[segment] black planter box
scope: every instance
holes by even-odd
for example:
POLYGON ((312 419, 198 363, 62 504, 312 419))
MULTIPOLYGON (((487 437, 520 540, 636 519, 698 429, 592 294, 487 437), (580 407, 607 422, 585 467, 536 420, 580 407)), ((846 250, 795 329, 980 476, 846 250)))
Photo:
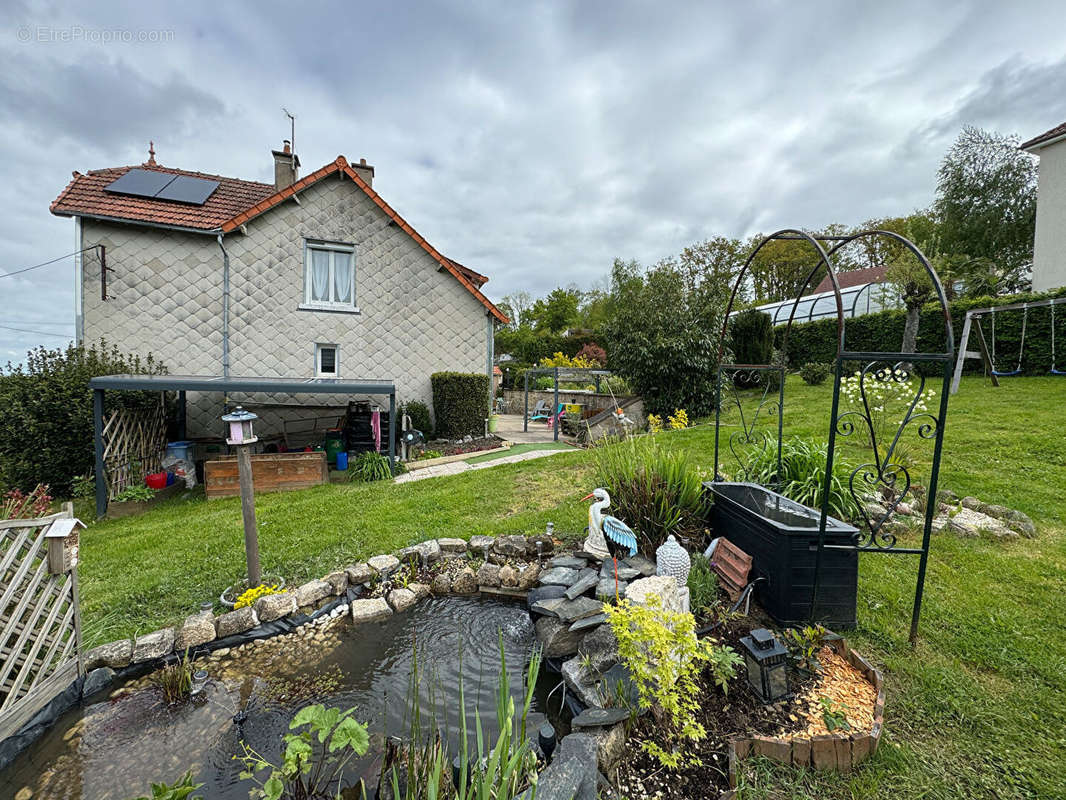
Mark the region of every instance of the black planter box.
MULTIPOLYGON (((760 576, 766 579, 756 586, 755 595, 758 602, 780 625, 793 626, 809 623, 820 513, 756 484, 748 483, 708 482, 703 485, 713 499, 711 519, 714 535, 725 537, 753 558, 751 581, 760 576)), ((823 551, 818 607, 818 621, 832 628, 854 627, 856 623, 858 553, 854 550, 827 549, 823 551)), ((829 516, 824 539, 826 545, 853 545, 857 528, 829 516)))

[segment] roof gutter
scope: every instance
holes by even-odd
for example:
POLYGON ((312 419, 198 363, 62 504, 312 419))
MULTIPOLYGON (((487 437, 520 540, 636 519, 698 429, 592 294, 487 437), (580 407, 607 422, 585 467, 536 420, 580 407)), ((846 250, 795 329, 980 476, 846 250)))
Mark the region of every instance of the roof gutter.
POLYGON ((76 212, 52 212, 57 216, 62 216, 76 218, 83 218, 113 223, 143 226, 173 231, 213 236, 219 233, 220 228, 208 229, 196 228, 122 218, 76 212))
POLYGON ((229 257, 223 242, 223 234, 217 233, 217 241, 223 255, 223 291, 222 314, 222 366, 224 378, 229 378, 230 372, 229 329, 230 297, 230 266, 229 257))
POLYGON ((1066 140, 1066 133, 1062 133, 1050 139, 1033 143, 1028 146, 1023 145, 1020 149, 1031 154, 1037 155, 1038 151, 1057 143, 1066 140))

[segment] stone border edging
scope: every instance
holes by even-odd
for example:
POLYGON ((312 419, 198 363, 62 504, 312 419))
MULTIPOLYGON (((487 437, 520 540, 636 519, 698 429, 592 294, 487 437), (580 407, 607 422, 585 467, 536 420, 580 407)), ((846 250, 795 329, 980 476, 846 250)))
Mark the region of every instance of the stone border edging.
POLYGON ((514 443, 502 439, 503 443, 500 447, 491 449, 466 453, 459 453, 447 456, 443 456, 436 458, 404 462, 408 472, 414 472, 429 467, 462 461, 472 458, 484 455, 506 452, 510 450, 514 443))
POLYGON ((885 694, 882 674, 857 652, 849 647, 843 638, 831 642, 837 653, 861 673, 874 687, 877 693, 871 730, 866 733, 843 733, 788 740, 776 737, 759 736, 731 741, 728 749, 730 790, 720 796, 722 800, 732 796, 737 784, 738 762, 750 756, 762 756, 791 766, 847 772, 875 753, 882 735, 885 694))

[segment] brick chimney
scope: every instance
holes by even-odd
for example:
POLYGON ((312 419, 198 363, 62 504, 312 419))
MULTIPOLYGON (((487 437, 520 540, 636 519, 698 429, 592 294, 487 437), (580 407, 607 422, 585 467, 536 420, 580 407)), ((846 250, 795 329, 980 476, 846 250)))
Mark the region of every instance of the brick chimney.
POLYGON ((282 151, 273 151, 275 179, 275 189, 279 191, 291 185, 297 180, 300 163, 298 156, 292 152, 290 140, 284 140, 282 151))
POLYGON ((365 158, 361 158, 357 164, 355 163, 351 164, 352 167, 356 172, 368 185, 372 187, 375 170, 373 166, 368 165, 365 158))

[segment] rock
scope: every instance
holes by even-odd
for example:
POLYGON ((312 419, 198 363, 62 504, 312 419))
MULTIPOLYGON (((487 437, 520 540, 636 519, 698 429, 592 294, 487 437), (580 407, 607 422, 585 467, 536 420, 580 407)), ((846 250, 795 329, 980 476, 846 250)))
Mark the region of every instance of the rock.
POLYGON ((499 575, 500 585, 504 587, 511 588, 517 587, 518 583, 518 572, 513 567, 506 565, 499 569, 499 575))
POLYGON ((581 632, 569 632, 569 623, 565 623, 553 617, 544 616, 537 619, 535 623, 536 636, 543 648, 543 655, 547 658, 553 658, 563 656, 570 656, 576 653, 579 645, 585 634, 581 632))
MULTIPOLYGON (((613 575, 609 578, 599 578, 594 595, 601 599, 605 598, 612 601, 615 599, 616 587, 613 575)), ((619 581, 617 587, 618 599, 625 599, 628 587, 628 583, 624 581, 619 581)))
POLYGON ((346 570, 350 584, 354 586, 370 582, 373 578, 376 572, 365 562, 361 562, 354 565, 347 567, 346 570))
POLYGON ((568 624, 580 619, 602 613, 603 603, 583 596, 573 600, 562 597, 558 598, 541 600, 533 604, 532 608, 534 612, 553 616, 568 624))
POLYGON ((560 555, 552 558, 549 562, 550 567, 559 567, 571 569, 581 570, 587 567, 588 563, 584 559, 569 555, 560 555))
POLYGON ((1030 517, 1020 511, 996 504, 985 503, 974 497, 964 497, 961 502, 963 507, 986 515, 1002 521, 1006 526, 1030 539, 1036 535, 1036 528, 1030 517))
POLYGON ((551 536, 544 534, 538 534, 526 537, 526 552, 528 556, 535 557, 539 554, 545 556, 549 555, 554 549, 554 542, 551 536), (538 542, 540 546, 538 551, 538 542))
MULTIPOLYGON (((642 577, 641 571, 632 567, 627 567, 620 561, 618 565, 617 576, 620 581, 630 581, 642 577)), ((599 574, 601 578, 610 578, 614 580, 615 574, 614 561, 609 559, 604 561, 600 569, 599 574)))
POLYGON ((429 540, 402 549, 395 554, 401 562, 407 562, 419 565, 428 565, 440 559, 441 555, 441 550, 440 546, 436 540, 429 540))
POLYGON ((134 643, 131 659, 131 663, 138 663, 159 658, 172 652, 174 643, 174 629, 166 628, 138 637, 134 643))
POLYGON ((965 506, 951 514, 934 519, 933 528, 939 532, 945 529, 958 535, 968 537, 976 537, 982 533, 986 533, 997 538, 1018 538, 1019 533, 1008 526, 1002 521, 984 513, 970 509, 965 506))
POLYGON ((459 538, 440 538, 436 540, 442 556, 446 558, 459 556, 467 552, 467 542, 459 538))
POLYGON ((115 674, 114 669, 104 666, 95 668, 88 672, 82 688, 82 697, 86 698, 106 689, 110 686, 115 674))
POLYGON ((292 592, 284 592, 276 594, 263 596, 256 601, 255 606, 256 614, 260 622, 268 622, 280 619, 297 611, 296 595, 292 592))
POLYGON ((608 728, 599 728, 592 734, 596 741, 597 747, 597 763, 599 770, 605 774, 613 774, 619 763, 624 752, 626 739, 625 724, 616 724, 608 728))
POLYGON ((602 613, 580 619, 571 624, 569 630, 572 632, 587 631, 602 625, 607 619, 607 615, 602 613))
POLYGON ((215 625, 217 637, 222 638, 245 632, 259 625, 259 620, 254 607, 249 606, 221 615, 215 619, 215 625))
POLYGON ((417 582, 414 582, 409 584, 407 588, 414 593, 416 599, 420 600, 430 596, 431 592, 430 586, 426 584, 417 582))
POLYGON ((468 550, 476 556, 483 557, 486 551, 491 551, 495 540, 494 537, 483 535, 473 535, 468 542, 468 550))
POLYGON ((102 667, 107 667, 118 669, 129 665, 133 650, 133 645, 130 640, 126 639, 111 642, 94 648, 87 653, 84 661, 85 669, 92 670, 102 667))
POLYGON ((499 587, 501 583, 499 566, 486 562, 478 570, 476 574, 477 583, 481 586, 485 586, 493 588, 499 587))
POLYGON ((539 566, 535 564, 531 564, 519 570, 518 581, 518 589, 522 591, 529 591, 536 585, 541 571, 539 566))
POLYGON ((344 594, 347 588, 349 580, 347 572, 343 570, 330 573, 325 577, 325 581, 330 584, 330 591, 332 595, 337 596, 344 594))
POLYGON ((385 598, 378 597, 370 599, 359 599, 351 602, 351 614, 353 623, 357 624, 385 619, 392 615, 392 610, 385 598))
POLYGON ((965 496, 960 500, 962 507, 974 510, 981 511, 984 504, 982 501, 975 497, 971 496, 965 496))
POLYGON ((594 670, 587 670, 582 666, 580 657, 575 656, 565 661, 561 666, 560 671, 567 690, 571 693, 587 708, 603 708, 604 700, 600 692, 600 674, 594 670))
POLYGON ((413 606, 417 603, 418 598, 410 589, 404 588, 392 589, 388 594, 387 599, 388 603, 395 612, 402 612, 413 606))
POLYGON ((632 709, 639 709, 639 689, 624 664, 617 663, 601 675, 601 681, 612 698, 611 705, 627 706, 632 709))
POLYGON ((478 584, 476 575, 470 567, 466 567, 452 582, 452 592, 466 595, 473 594, 477 591, 478 584))
POLYGON ((393 555, 378 555, 368 559, 367 563, 378 575, 387 576, 398 570, 401 561, 393 555))
POLYGON ((637 580, 629 584, 626 591, 626 598, 631 602, 645 606, 649 606, 649 597, 658 596, 663 610, 673 613, 679 613, 682 609, 680 596, 676 580, 666 576, 652 576, 637 580))
POLYGON ((599 554, 585 550, 579 550, 574 553, 574 555, 583 559, 590 565, 597 565, 604 561, 605 557, 599 554))
POLYGON ((518 800, 530 800, 535 796, 537 800, 596 800, 598 793, 597 755, 598 743, 596 738, 586 733, 572 733, 562 739, 551 762, 540 774, 536 786, 519 795, 518 800))
POLYGON ((586 634, 578 650, 578 656, 588 656, 592 667, 597 672, 602 673, 619 663, 618 642, 616 637, 610 626, 603 626, 586 634))
POLYGON ((445 595, 450 593, 452 589, 452 580, 448 574, 438 574, 433 579, 430 586, 432 593, 438 595, 445 595))
POLYGON ((526 554, 527 541, 525 536, 519 535, 508 535, 496 538, 492 549, 497 553, 509 557, 524 557, 526 554))
POLYGON ((210 611, 194 614, 186 618, 184 623, 175 636, 174 648, 176 652, 183 652, 187 649, 210 642, 215 639, 216 635, 214 618, 210 611))
POLYGON ((619 562, 629 568, 638 570, 643 577, 650 577, 656 575, 657 571, 657 565, 649 559, 639 554, 636 555, 619 562))
POLYGON ((579 572, 577 579, 566 591, 565 596, 569 599, 573 600, 595 586, 599 580, 597 570, 590 568, 586 568, 579 572))
POLYGON ((532 588, 527 595, 527 605, 532 610, 533 606, 540 601, 562 598, 565 596, 566 587, 554 585, 532 588))
POLYGON ((28 786, 24 786, 16 792, 14 796, 14 800, 30 800, 33 796, 33 791, 28 786))
POLYGON ((318 601, 324 599, 332 594, 332 587, 330 583, 324 580, 312 580, 300 586, 295 590, 296 606, 299 608, 315 605, 318 601))
POLYGON ((556 567, 546 571, 540 575, 539 582, 542 585, 560 585, 568 587, 577 580, 579 573, 577 569, 561 567, 556 567))
POLYGON ((229 655, 232 649, 224 647, 217 650, 213 653, 213 657, 220 659, 225 657, 229 655))
POLYGON ((571 724, 573 728, 596 728, 614 725, 628 718, 629 712, 625 709, 617 707, 609 708, 588 708, 572 719, 571 724))

